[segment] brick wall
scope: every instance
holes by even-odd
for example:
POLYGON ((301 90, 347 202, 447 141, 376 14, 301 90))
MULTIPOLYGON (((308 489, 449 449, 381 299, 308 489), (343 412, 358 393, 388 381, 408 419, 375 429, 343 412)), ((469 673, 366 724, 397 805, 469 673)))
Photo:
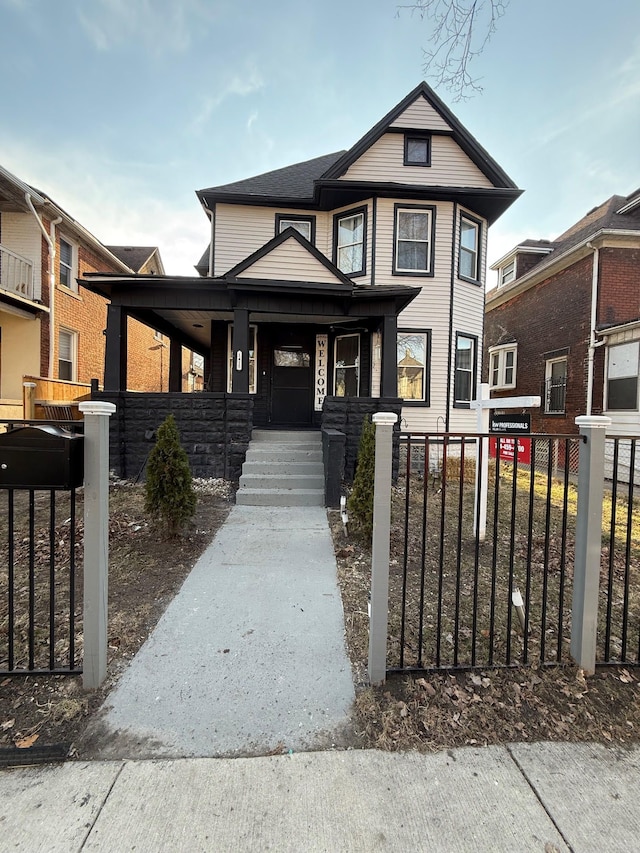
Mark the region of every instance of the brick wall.
POLYGON ((600 252, 600 279, 598 305, 598 323, 602 325, 620 324, 640 318, 640 249, 603 248, 600 252))
MULTIPOLYGON (((77 382, 88 383, 96 377, 102 384, 104 372, 105 337, 103 331, 106 327, 106 307, 109 301, 81 286, 77 291, 60 285, 59 266, 60 235, 77 249, 77 274, 80 279, 86 272, 122 272, 120 267, 89 245, 78 241, 75 236, 58 226, 56 230, 55 309, 55 358, 53 378, 59 378, 58 365, 58 334, 61 328, 77 333, 77 382)), ((133 319, 128 319, 128 389, 143 391, 164 391, 168 390, 169 365, 169 340, 165 335, 162 346, 151 328, 133 319)), ((41 326, 41 375, 48 376, 49 346, 49 315, 43 315, 41 326)), ((42 297, 44 304, 49 305, 49 253, 47 243, 42 236, 42 297)), ((187 390, 188 355, 183 355, 187 365, 183 370, 184 377, 183 388, 187 390)), ((50 232, 50 222, 44 218, 44 227, 50 232)))
MULTIPOLYGON (((592 263, 590 255, 562 272, 505 303, 487 312, 485 322, 484 381, 488 381, 488 349, 512 339, 518 342, 516 388, 501 392, 492 392, 492 396, 542 395, 542 408, 532 410, 532 429, 537 432, 558 433, 576 433, 575 417, 585 413, 588 345, 589 341, 592 263), (566 410, 564 415, 544 415, 545 353, 549 353, 568 347, 566 410)), ((593 414, 601 413, 602 398, 594 397, 593 414)), ((604 357, 600 350, 595 357, 600 360, 604 357)))

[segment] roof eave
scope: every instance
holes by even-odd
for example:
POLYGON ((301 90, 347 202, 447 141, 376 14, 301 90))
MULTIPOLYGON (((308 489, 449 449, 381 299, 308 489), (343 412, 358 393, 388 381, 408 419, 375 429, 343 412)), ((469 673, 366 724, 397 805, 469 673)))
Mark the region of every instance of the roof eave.
POLYGON ((487 293, 485 301, 485 310, 490 310, 501 305, 556 273, 586 256, 596 248, 601 248, 604 241, 610 237, 631 237, 640 240, 640 231, 634 230, 606 229, 599 229, 576 244, 570 247, 560 254, 555 256, 553 251, 547 259, 520 278, 502 287, 496 287, 487 293), (595 246, 596 241, 601 246, 595 246))

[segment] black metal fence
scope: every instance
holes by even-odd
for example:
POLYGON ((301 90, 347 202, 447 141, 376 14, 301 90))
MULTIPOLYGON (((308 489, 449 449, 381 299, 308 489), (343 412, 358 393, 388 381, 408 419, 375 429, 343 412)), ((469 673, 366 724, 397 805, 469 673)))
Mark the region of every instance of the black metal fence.
POLYGON ((600 605, 598 627, 597 662, 604 664, 629 664, 636 665, 640 663, 640 451, 637 437, 621 437, 607 439, 605 453, 605 490, 603 520, 603 543, 600 586, 600 605))
POLYGON ((392 559, 390 581, 389 638, 388 670, 488 667, 505 667, 530 663, 558 663, 568 658, 573 553, 577 494, 574 484, 580 436, 453 435, 404 434, 401 438, 401 473, 392 500, 392 559), (485 465, 488 473, 485 503, 476 472, 485 465))
MULTIPOLYGON (((19 488, 0 484, 0 675, 50 674, 81 674, 82 620, 81 614, 82 598, 81 546, 82 538, 75 488, 19 488)), ((8 429, 20 428, 29 422, 7 422, 8 429)), ((33 458, 33 467, 42 463, 36 453, 33 458)), ((74 429, 82 428, 82 423, 73 422, 74 429)), ((30 422, 40 427, 45 422, 30 422)))

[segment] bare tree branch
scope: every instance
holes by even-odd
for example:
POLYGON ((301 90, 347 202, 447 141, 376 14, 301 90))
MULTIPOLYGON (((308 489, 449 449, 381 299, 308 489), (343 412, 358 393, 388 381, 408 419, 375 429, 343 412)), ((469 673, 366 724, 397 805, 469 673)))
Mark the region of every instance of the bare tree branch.
POLYGON ((424 60, 423 70, 426 76, 432 77, 436 86, 443 86, 454 94, 454 102, 470 97, 471 93, 483 91, 478 78, 471 77, 470 66, 473 60, 482 53, 491 37, 495 33, 497 22, 505 13, 509 0, 417 0, 409 5, 398 5, 398 14, 404 10, 430 21, 432 26, 428 41, 432 47, 423 50, 424 60))

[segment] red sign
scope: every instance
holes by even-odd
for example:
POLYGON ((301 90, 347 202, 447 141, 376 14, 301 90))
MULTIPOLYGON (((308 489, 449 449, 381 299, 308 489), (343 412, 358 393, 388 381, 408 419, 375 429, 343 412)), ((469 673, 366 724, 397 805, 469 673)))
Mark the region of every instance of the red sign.
MULTIPOLYGON (((513 462, 514 460, 515 446, 517 441, 517 458, 518 464, 531 464, 531 439, 518 436, 500 436, 500 459, 504 461, 513 462)), ((490 437, 489 441, 490 445, 490 456, 495 459, 496 453, 496 449, 497 437, 490 437)))

